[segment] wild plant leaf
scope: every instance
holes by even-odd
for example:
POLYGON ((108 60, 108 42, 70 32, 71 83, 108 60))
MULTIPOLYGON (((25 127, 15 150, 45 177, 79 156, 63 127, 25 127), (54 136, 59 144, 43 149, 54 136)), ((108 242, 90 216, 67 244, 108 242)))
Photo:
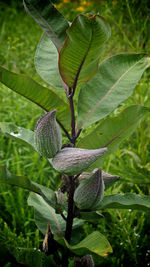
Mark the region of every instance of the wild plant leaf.
POLYGON ((27 129, 20 127, 19 127, 12 123, 2 122, 0 122, 0 130, 5 134, 11 137, 11 138, 19 140, 31 146, 32 146, 33 149, 35 149, 34 144, 34 132, 28 129, 27 129))
POLYGON ((103 61, 100 65, 98 71, 91 81, 90 81, 81 88, 78 99, 78 127, 84 128, 107 116, 110 113, 122 102, 130 96, 133 92, 133 90, 140 79, 143 73, 150 65, 150 58, 142 54, 123 54, 114 56, 103 61))
MULTIPOLYGON (((35 214, 35 218, 36 224, 40 231, 45 235, 46 233, 47 228, 47 224, 49 221, 52 232, 58 237, 62 238, 64 234, 66 226, 66 222, 62 217, 62 216, 58 214, 57 215, 55 211, 42 196, 39 195, 34 193, 30 193, 28 200, 28 205, 34 207, 35 214)), ((82 226, 84 221, 81 219, 75 218, 74 221, 73 226, 73 230, 82 226)))
POLYGON ((0 82, 4 84, 9 88, 28 99, 42 108, 46 111, 51 111, 49 110, 57 109, 57 118, 64 126, 69 127, 70 127, 70 113, 69 106, 57 95, 54 92, 47 88, 42 86, 29 77, 11 72, 2 67, 0 67, 0 82))
POLYGON ((115 151, 118 148, 122 141, 132 134, 138 126, 142 119, 144 115, 150 112, 150 109, 146 107, 139 105, 134 105, 127 108, 117 116, 112 118, 106 118, 105 120, 98 124, 98 125, 91 133, 80 139, 78 143, 77 144, 78 147, 83 148, 94 149, 98 147, 103 147, 107 146, 108 148, 107 152, 92 165, 92 168, 97 167, 102 167, 105 158, 115 151))
POLYGON ((60 74, 58 68, 58 53, 53 43, 52 42, 45 33, 44 33, 41 38, 40 42, 39 42, 36 50, 35 57, 34 61, 36 69, 39 74, 43 80, 55 88, 60 90, 64 90, 63 82, 60 76, 60 74))
POLYGON ((68 22, 67 21, 61 13, 53 6, 52 1, 48 0, 23 0, 24 4, 26 10, 32 17, 42 28, 47 35, 52 41, 56 47, 59 52, 60 50, 66 37, 66 31, 69 26, 68 22))
POLYGON ((120 209, 135 209, 139 210, 141 209, 146 211, 150 211, 150 196, 143 195, 139 195, 134 193, 127 193, 125 194, 117 194, 106 196, 104 197, 102 201, 97 204, 96 209, 104 209, 108 208, 113 209, 115 208, 120 209))
POLYGON ((28 200, 28 204, 29 206, 33 206, 35 210, 35 218, 36 224, 39 229, 44 235, 46 234, 47 224, 49 221, 52 232, 58 236, 62 237, 65 230, 66 223, 62 217, 61 216, 61 215, 55 213, 55 211, 40 195, 34 193, 30 193, 28 200))
POLYGON ((86 221, 91 223, 96 224, 100 223, 100 219, 104 217, 104 216, 97 211, 84 211, 80 212, 80 215, 82 219, 86 221))
POLYGON ((54 207, 56 206, 56 196, 54 191, 52 190, 51 189, 39 184, 32 181, 26 177, 24 176, 17 176, 11 173, 6 167, 2 166, 0 166, 0 183, 3 183, 8 184, 14 186, 20 187, 24 189, 26 189, 30 191, 38 194, 42 196, 45 200, 48 203, 54 207))
POLYGON ((105 42, 109 39, 111 31, 109 27, 103 18, 98 15, 91 15, 80 15, 74 20, 72 24, 67 31, 67 37, 63 46, 60 52, 59 63, 59 68, 61 76, 63 80, 69 87, 73 87, 80 86, 84 83, 91 79, 96 72, 98 67, 99 58, 103 51, 105 42))
POLYGON ((81 256, 83 256, 87 254, 96 254, 100 256, 106 256, 106 254, 113 252, 110 244, 104 235, 97 231, 95 231, 89 235, 81 241, 81 242, 74 246, 70 246, 66 240, 65 240, 60 240, 61 244, 62 242, 63 241, 63 245, 67 247, 75 254, 81 256))
POLYGON ((17 262, 23 264, 23 266, 36 267, 50 267, 48 266, 56 267, 58 266, 53 259, 53 257, 52 255, 48 256, 47 257, 43 251, 42 253, 39 249, 33 248, 12 248, 12 250, 10 251, 12 255, 16 258, 17 262))

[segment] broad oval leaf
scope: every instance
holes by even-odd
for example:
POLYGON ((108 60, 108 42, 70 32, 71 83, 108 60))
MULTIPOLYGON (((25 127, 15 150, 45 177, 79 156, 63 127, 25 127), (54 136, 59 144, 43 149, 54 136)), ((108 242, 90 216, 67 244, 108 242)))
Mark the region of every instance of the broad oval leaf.
MULTIPOLYGON (((62 217, 61 215, 57 214, 56 213, 54 209, 47 203, 43 197, 39 195, 34 193, 30 193, 28 200, 28 204, 29 206, 33 206, 35 211, 35 219, 37 226, 41 232, 45 235, 46 233, 47 228, 47 224, 48 222, 50 223, 50 227, 52 231, 55 235, 55 237, 58 237, 62 239, 63 236, 66 229, 66 222, 62 217)), ((74 221, 73 225, 73 229, 77 228, 83 225, 84 220, 75 218, 74 221)))
POLYGON ((96 209, 104 209, 108 208, 112 209, 116 208, 123 209, 141 209, 147 211, 149 211, 150 209, 150 196, 136 194, 134 193, 128 193, 124 194, 117 194, 105 196, 102 201, 97 204, 96 209))
POLYGON ((65 127, 70 128, 70 114, 69 105, 68 105, 56 94, 51 90, 48 88, 42 86, 29 77, 11 72, 2 67, 0 67, 0 82, 4 84, 9 88, 28 99, 42 108, 46 111, 51 111, 49 110, 57 109, 57 118, 65 127))
POLYGON ((0 122, 0 130, 5 134, 13 138, 14 139, 20 140, 21 141, 29 145, 34 149, 36 150, 34 146, 34 132, 32 131, 31 130, 16 126, 15 124, 6 122, 0 122))
POLYGON ((16 258, 17 262, 22 264, 23 266, 36 267, 47 267, 51 266, 52 267, 56 267, 58 266, 53 259, 53 257, 52 255, 48 256, 44 254, 46 253, 40 251, 39 249, 33 248, 16 248, 12 247, 11 249, 10 247, 10 253, 16 258))
POLYGON ((6 167, 2 166, 0 166, 0 183, 3 183, 8 184, 14 186, 20 187, 24 189, 26 189, 30 191, 38 194, 42 196, 45 200, 48 203, 52 206, 55 207, 57 202, 56 195, 54 191, 52 190, 51 189, 39 184, 32 181, 26 177, 24 176, 18 176, 11 173, 6 167))
POLYGON ((106 256, 106 254, 113 252, 110 244, 104 235, 97 231, 95 231, 89 235, 79 243, 75 246, 69 247, 71 251, 80 256, 93 253, 98 255, 101 256, 106 256))
POLYGON ((98 125, 91 133, 80 139, 78 143, 77 144, 78 147, 83 148, 93 149, 99 146, 107 146, 108 148, 107 152, 92 165, 92 168, 97 167, 99 167, 98 168, 102 166, 105 158, 116 150, 124 139, 125 139, 133 133, 141 121, 142 117, 148 112, 150 112, 150 109, 146 107, 138 105, 134 105, 127 108, 117 116, 112 118, 107 118, 98 125))
POLYGON ((91 79, 96 72, 98 68, 98 64, 99 58, 102 53, 104 49, 104 43, 109 39, 111 31, 109 27, 102 17, 98 15, 93 15, 87 14, 89 15, 80 15, 74 20, 72 24, 67 31, 67 37, 63 46, 60 52, 59 63, 59 68, 61 76, 63 80, 69 87, 73 87, 80 86, 84 83, 91 79))
POLYGON ((66 37, 66 31, 69 26, 68 22, 67 21, 64 17, 54 6, 50 0, 23 0, 26 11, 29 13, 42 28, 47 35, 52 41, 56 47, 58 51, 60 50, 63 44, 66 37))
POLYGON ((65 230, 66 223, 62 217, 61 216, 61 215, 55 213, 55 211, 40 195, 34 193, 30 193, 28 200, 28 204, 29 206, 33 206, 35 210, 35 218, 37 226, 41 232, 45 235, 46 234, 47 224, 49 221, 52 232, 58 236, 62 237, 65 230))
POLYGON ((150 67, 150 58, 141 54, 120 54, 107 59, 100 64, 98 71, 91 81, 90 81, 81 88, 78 99, 78 116, 77 120, 78 122, 78 126, 82 128, 86 127, 105 117, 114 110, 117 106, 131 95, 137 83, 140 79, 142 75, 146 68, 150 67))
POLYGON ((38 44, 37 49, 35 54, 35 58, 34 60, 36 69, 39 74, 43 80, 55 88, 60 90, 64 90, 63 82, 60 76, 60 74, 58 68, 58 53, 53 43, 52 42, 45 33, 44 33, 41 38, 40 42, 38 44))

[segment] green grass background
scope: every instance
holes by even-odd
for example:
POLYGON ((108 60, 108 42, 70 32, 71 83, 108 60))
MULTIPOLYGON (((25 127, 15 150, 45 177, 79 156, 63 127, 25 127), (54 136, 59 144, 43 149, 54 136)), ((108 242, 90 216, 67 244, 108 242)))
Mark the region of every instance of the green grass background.
MULTIPOLYGON (((120 1, 102 1, 54 1, 62 13, 71 21, 79 13, 95 13, 99 12, 109 23, 112 29, 112 37, 106 48, 105 57, 124 52, 142 52, 150 54, 150 10, 149 1, 120 1)), ((95 259, 97 266, 150 266, 150 250, 149 246, 150 226, 149 213, 127 210, 108 210, 102 213, 105 217, 101 219, 98 225, 85 224, 84 229, 85 235, 87 235, 96 228, 107 237, 113 248, 113 254, 103 258, 95 259)), ((14 72, 27 74, 42 84, 45 85, 36 72, 34 65, 34 53, 42 32, 40 28, 24 10, 22 6, 22 1, 0 1, 0 64, 14 72)), ((27 206, 27 202, 28 192, 21 189, 0 184, 0 266, 20 266, 10 254, 8 248, 12 246, 29 247, 40 247, 43 237, 35 226, 34 219, 33 209, 27 206)), ((150 190, 149 183, 146 182, 150 175, 150 119, 147 115, 136 131, 131 137, 124 141, 116 153, 110 156, 105 163, 104 168, 108 172, 121 175, 122 180, 110 189, 107 193, 132 192, 143 194, 150 194, 150 190)), ((44 185, 49 186, 56 190, 59 184, 60 178, 58 173, 51 169, 47 161, 34 152, 29 148, 5 136, 0 131, 0 165, 5 165, 14 173, 18 175, 25 175, 35 181, 44 185)), ((0 121, 12 122, 19 126, 25 127, 33 130, 37 120, 44 113, 41 109, 22 97, 14 93, 0 83, 0 121)), ((113 116, 129 105, 134 104, 140 104, 148 106, 150 102, 150 69, 143 76, 136 88, 133 95, 115 111, 112 115, 113 116)))

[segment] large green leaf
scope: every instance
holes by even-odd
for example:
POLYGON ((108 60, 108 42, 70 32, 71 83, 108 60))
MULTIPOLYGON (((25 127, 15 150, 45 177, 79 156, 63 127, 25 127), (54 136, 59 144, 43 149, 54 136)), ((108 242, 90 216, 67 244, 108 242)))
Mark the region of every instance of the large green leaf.
POLYGON ((100 55, 103 52, 104 44, 110 37, 110 28, 106 23, 103 18, 98 15, 91 15, 80 15, 75 19, 70 27, 67 31, 67 37, 63 46, 60 52, 59 63, 59 67, 62 78, 67 85, 74 88, 78 85, 78 86, 88 81, 96 72, 98 68, 98 63, 100 55))
POLYGON ((2 122, 0 122, 0 128, 2 132, 11 137, 14 139, 17 139, 24 142, 25 143, 31 146, 32 146, 33 149, 35 149, 34 144, 34 132, 28 129, 27 129, 20 127, 17 126, 12 123, 2 122))
POLYGON ((29 77, 11 72, 2 67, 0 67, 0 82, 1 82, 11 89, 16 92, 35 103, 42 108, 47 111, 54 110, 52 109, 57 109, 57 118, 64 126, 69 127, 70 127, 70 113, 69 106, 60 98, 54 92, 47 88, 42 86, 29 77))
POLYGON ((104 217, 104 216, 97 211, 89 211, 85 212, 87 211, 82 212, 84 211, 80 212, 80 217, 84 220, 90 222, 94 224, 100 223, 100 219, 104 217))
POLYGON ((96 209, 104 209, 108 208, 112 209, 116 208, 123 209, 140 209, 148 211, 150 211, 150 196, 140 195, 132 193, 128 193, 124 194, 117 194, 106 196, 104 197, 102 201, 97 204, 96 209))
POLYGON ((0 183, 3 183, 8 184, 13 186, 17 186, 28 190, 36 193, 42 196, 45 200, 48 203, 54 207, 56 206, 56 195, 54 191, 49 188, 46 187, 37 183, 33 182, 26 177, 24 176, 17 176, 13 174, 5 167, 0 166, 0 183))
POLYGON ((77 145, 78 147, 83 148, 94 149, 98 147, 103 147, 107 146, 108 148, 107 152, 100 158, 96 161, 92 167, 101 167, 105 158, 116 150, 124 139, 125 139, 133 133, 141 121, 142 117, 148 112, 150 112, 150 109, 146 107, 138 105, 134 105, 127 108, 117 116, 112 118, 107 118, 98 125, 91 133, 80 139, 77 145))
POLYGON ((45 33, 42 36, 37 48, 35 56, 35 66, 37 71, 43 80, 49 84, 57 89, 64 90, 63 82, 60 75, 58 68, 58 53, 54 45, 45 33))
POLYGON ((26 11, 29 13, 42 28, 55 45, 58 51, 60 50, 63 44, 66 37, 66 31, 69 26, 68 22, 67 21, 61 13, 53 6, 52 1, 48 0, 23 0, 26 11))
POLYGON ((23 266, 36 267, 47 267, 51 266, 52 267, 56 267, 58 266, 53 259, 53 256, 46 256, 44 252, 42 252, 38 249, 34 248, 12 248, 12 250, 10 250, 10 253, 16 258, 17 262, 23 264, 23 266))
POLYGON ((78 126, 82 128, 86 127, 103 118, 107 116, 111 112, 123 101, 131 95, 137 83, 140 79, 142 75, 146 68, 150 67, 150 58, 141 54, 123 54, 121 55, 117 55, 107 59, 100 64, 99 69, 97 73, 92 80, 82 87, 79 95, 78 102, 78 126))
POLYGON ((51 230, 58 236, 62 237, 65 230, 66 223, 62 217, 61 216, 61 215, 55 213, 55 211, 40 195, 34 193, 30 193, 28 200, 28 204, 29 206, 33 206, 35 210, 35 218, 37 226, 44 235, 46 234, 47 225, 48 221, 50 224, 51 230))
MULTIPOLYGON (((35 219, 37 226, 41 232, 45 235, 46 234, 47 226, 48 221, 52 230, 56 236, 57 238, 58 236, 62 238, 65 231, 66 226, 66 222, 62 217, 62 216, 58 214, 57 215, 55 211, 42 196, 39 195, 34 193, 30 193, 28 200, 28 203, 29 205, 34 207, 35 213, 35 219)), ((81 226, 82 226, 84 221, 81 219, 75 218, 74 221, 73 225, 73 229, 75 229, 81 226)))
POLYGON ((96 231, 89 235, 79 243, 77 245, 70 247, 72 246, 69 246, 70 250, 74 253, 80 256, 93 253, 96 254, 100 256, 106 256, 107 253, 111 253, 112 252, 112 248, 111 248, 110 244, 104 235, 97 231, 96 231))

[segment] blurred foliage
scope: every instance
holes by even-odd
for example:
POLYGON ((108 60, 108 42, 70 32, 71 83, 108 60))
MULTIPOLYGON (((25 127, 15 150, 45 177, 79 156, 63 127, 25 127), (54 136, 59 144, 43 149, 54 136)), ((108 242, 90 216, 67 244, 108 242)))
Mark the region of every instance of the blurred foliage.
MULTIPOLYGON (((150 39, 149 35, 150 21, 150 0, 121 0, 111 1, 97 0, 93 1, 87 0, 80 1, 66 0, 61 1, 55 0, 54 4, 71 22, 78 13, 100 13, 109 23, 112 29, 112 37, 106 48, 105 57, 122 52, 143 52, 149 53, 150 49, 150 39)), ((98 261, 96 266, 142 266, 150 266, 150 259, 149 240, 150 230, 149 213, 145 213, 129 210, 125 211, 121 210, 112 211, 108 210, 103 212, 104 218, 101 219, 99 225, 85 224, 84 229, 85 234, 87 235, 97 228, 106 235, 113 248, 113 254, 105 257, 98 261)), ((24 12, 22 1, 18 0, 0 0, 0 64, 12 71, 29 75, 44 85, 45 84, 36 73, 34 65, 34 53, 42 32, 38 25, 24 12)), ((32 208, 27 207, 26 199, 27 201, 28 192, 17 188, 6 185, 0 184, 0 211, 1 215, 0 226, 0 266, 19 266, 13 257, 10 252, 10 247, 21 246, 28 247, 39 247, 43 238, 36 228, 34 221, 33 212, 32 208)), ((108 158, 104 166, 105 170, 111 173, 120 174, 121 180, 108 191, 108 193, 136 192, 142 194, 150 194, 150 189, 148 184, 144 184, 144 177, 150 178, 150 118, 146 117, 140 125, 137 131, 121 145, 117 152, 108 158), (137 179, 140 174, 143 179, 143 184, 137 183, 137 179)), ((60 183, 60 175, 50 168, 49 163, 27 147, 22 146, 22 144, 8 138, 0 132, 0 164, 6 165, 12 172, 18 175, 25 175, 35 181, 44 185, 49 186, 54 190, 58 188, 60 183)), ((0 121, 10 121, 20 126, 28 128, 33 130, 36 122, 43 112, 40 108, 14 93, 1 84, 0 87, 0 121)), ((150 93, 150 71, 147 72, 137 86, 133 95, 115 111, 112 115, 113 116, 129 105, 136 104, 149 105, 150 93)))

